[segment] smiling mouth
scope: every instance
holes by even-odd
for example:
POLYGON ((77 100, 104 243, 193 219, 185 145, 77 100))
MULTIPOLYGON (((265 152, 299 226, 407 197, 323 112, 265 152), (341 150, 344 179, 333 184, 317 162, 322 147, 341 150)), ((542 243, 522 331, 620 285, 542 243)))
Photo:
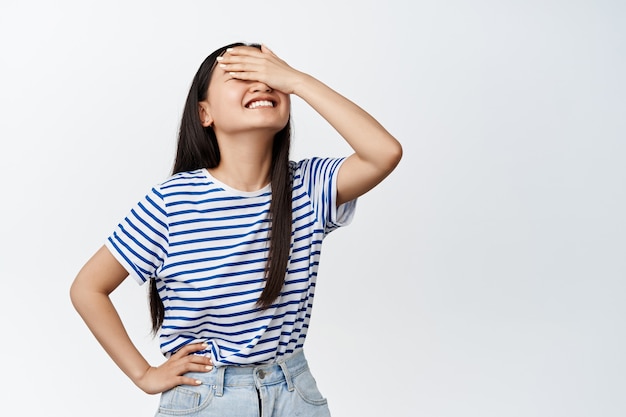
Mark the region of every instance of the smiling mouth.
POLYGON ((253 101, 245 106, 249 109, 264 108, 273 108, 275 104, 271 101, 267 100, 259 100, 257 101, 253 101))

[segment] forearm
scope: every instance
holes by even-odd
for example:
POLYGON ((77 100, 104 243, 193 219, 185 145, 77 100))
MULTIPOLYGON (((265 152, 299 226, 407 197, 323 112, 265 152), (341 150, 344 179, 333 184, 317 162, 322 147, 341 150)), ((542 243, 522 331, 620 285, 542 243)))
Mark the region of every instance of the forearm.
POLYGON ((260 81, 283 93, 297 95, 306 102, 334 127, 353 149, 355 153, 353 160, 357 158, 356 169, 369 171, 367 184, 371 185, 391 172, 400 160, 402 149, 399 143, 386 129, 364 110, 317 79, 307 74, 294 69, 279 58, 263 45, 260 51, 254 48, 239 47, 231 49, 220 59, 220 68, 239 80, 260 81))
POLYGON ((402 151, 399 143, 382 125, 363 109, 351 101, 335 91, 320 81, 306 74, 302 74, 299 79, 294 89, 294 94, 300 97, 321 115, 348 143, 361 160, 372 164, 385 171, 391 171, 397 163, 402 151))
POLYGON ((108 295, 84 288, 79 285, 72 286, 71 299, 76 309, 98 341, 113 360, 124 373, 136 384, 139 379, 146 374, 150 366, 132 342, 115 308, 108 295))

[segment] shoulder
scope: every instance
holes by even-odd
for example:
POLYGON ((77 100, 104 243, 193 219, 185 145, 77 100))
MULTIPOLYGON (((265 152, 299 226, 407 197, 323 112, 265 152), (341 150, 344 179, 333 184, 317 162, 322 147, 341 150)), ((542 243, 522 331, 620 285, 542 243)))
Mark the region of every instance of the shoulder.
POLYGON ((303 159, 297 162, 293 161, 290 162, 291 170, 295 178, 298 174, 307 173, 320 173, 324 172, 331 173, 335 172, 346 158, 344 157, 310 157, 312 158, 303 159))
POLYGON ((158 183, 158 188, 163 189, 188 185, 199 184, 205 184, 209 182, 209 180, 204 169, 197 169, 199 170, 187 171, 179 172, 174 174, 167 178, 159 184, 158 183))
POLYGON ((212 183, 207 176, 205 170, 201 169, 191 171, 186 171, 173 174, 161 182, 155 185, 153 189, 163 196, 165 196, 182 191, 212 184, 212 183))
POLYGON ((206 189, 212 185, 211 181, 207 177, 203 169, 198 170, 181 172, 172 175, 160 182, 155 184, 147 194, 148 200, 159 200, 157 204, 166 206, 187 196, 206 192, 206 189))

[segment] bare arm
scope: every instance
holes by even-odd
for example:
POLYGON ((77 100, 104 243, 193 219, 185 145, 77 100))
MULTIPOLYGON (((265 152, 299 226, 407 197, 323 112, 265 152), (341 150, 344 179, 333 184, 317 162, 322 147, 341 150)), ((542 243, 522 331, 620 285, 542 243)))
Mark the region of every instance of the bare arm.
POLYGON ((386 129, 364 110, 323 83, 309 75, 293 69, 263 45, 261 52, 257 48, 243 47, 232 48, 220 61, 223 70, 231 73, 234 78, 252 81, 260 81, 273 88, 288 94, 295 94, 305 101, 333 126, 355 152, 344 163, 339 171, 337 182, 338 192, 338 205, 358 197, 373 188, 392 172, 402 158, 402 146, 386 129))
POLYGON ((194 379, 182 376, 186 372, 205 372, 210 370, 210 358, 189 354, 204 349, 202 344, 189 345, 180 350, 159 367, 152 367, 140 353, 132 342, 109 296, 128 275, 126 271, 104 245, 93 256, 79 272, 70 289, 70 296, 74 306, 98 341, 121 370, 141 389, 150 394, 159 393, 180 384, 197 385, 194 379))
POLYGON ((358 106, 349 100, 314 78, 305 74, 293 92, 303 99, 331 124, 348 143, 355 152, 348 157, 339 170, 337 181, 337 205, 354 199, 369 191, 390 174, 400 161, 402 154, 402 148, 398 141, 370 115, 358 106))

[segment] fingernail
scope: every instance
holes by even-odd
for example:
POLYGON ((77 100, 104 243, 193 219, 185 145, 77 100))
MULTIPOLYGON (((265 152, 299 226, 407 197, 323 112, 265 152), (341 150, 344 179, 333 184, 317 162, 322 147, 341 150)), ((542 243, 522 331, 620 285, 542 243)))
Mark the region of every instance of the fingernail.
POLYGON ((215 59, 218 61, 222 61, 224 59, 223 56, 219 56, 215 59))
POLYGON ((201 385, 202 383, 202 381, 201 380, 197 380, 195 381, 197 385, 201 385))
POLYGON ((208 366, 207 364, 206 369, 210 371, 211 369, 212 371, 213 367, 209 365, 208 366))
POLYGON ((226 52, 230 52, 233 51, 233 48, 228 48, 227 47, 226 52))
POLYGON ((209 346, 207 342, 204 342, 202 345, 202 347, 207 348, 209 346))
POLYGON ((222 68, 225 68, 227 66, 224 64, 220 64, 218 65, 222 68))

